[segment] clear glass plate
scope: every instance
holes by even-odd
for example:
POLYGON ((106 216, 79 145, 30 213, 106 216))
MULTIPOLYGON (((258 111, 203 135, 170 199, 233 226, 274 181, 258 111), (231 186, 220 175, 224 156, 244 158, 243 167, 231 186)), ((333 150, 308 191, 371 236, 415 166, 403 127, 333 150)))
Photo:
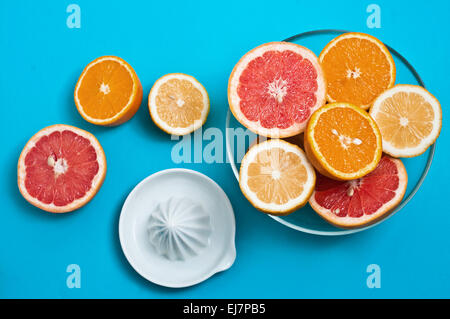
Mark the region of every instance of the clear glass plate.
MULTIPOLYGON (((332 236, 349 234, 359 232, 374 227, 402 209, 413 197, 420 187, 424 180, 431 165, 435 149, 435 143, 425 153, 420 156, 406 159, 402 159, 408 174, 408 184, 405 196, 401 203, 396 207, 392 213, 378 222, 369 226, 361 228, 348 230, 338 228, 326 222, 307 205, 287 216, 282 217, 267 215, 286 226, 296 230, 312 234, 321 235, 332 236)), ((257 135, 250 136, 246 139, 244 147, 235 142, 236 129, 241 128, 245 129, 241 125, 231 114, 229 109, 226 120, 226 136, 227 156, 235 176, 239 181, 239 166, 245 151, 256 136, 257 135)), ((296 43, 304 46, 312 50, 318 56, 325 45, 331 40, 337 36, 348 31, 340 30, 317 30, 298 34, 283 41, 296 43)), ((398 52, 386 44, 394 59, 396 67, 396 83, 420 85, 425 87, 423 82, 418 74, 411 64, 398 52)))

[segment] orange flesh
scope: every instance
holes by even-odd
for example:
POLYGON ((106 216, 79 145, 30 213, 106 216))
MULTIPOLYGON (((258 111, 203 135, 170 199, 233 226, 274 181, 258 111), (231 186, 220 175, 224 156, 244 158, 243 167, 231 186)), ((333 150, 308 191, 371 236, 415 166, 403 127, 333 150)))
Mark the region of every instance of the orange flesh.
POLYGON ((78 99, 83 107, 83 111, 89 116, 96 119, 106 119, 114 117, 117 114, 128 104, 133 91, 133 80, 127 69, 118 62, 110 60, 106 60, 92 66, 85 75, 78 90, 78 99))
POLYGON ((286 152, 280 148, 272 148, 274 149, 261 151, 256 157, 255 161, 248 166, 248 185, 251 191, 255 193, 259 200, 265 203, 285 204, 290 200, 298 197, 303 191, 303 186, 307 179, 307 173, 306 169, 298 156, 290 152, 286 152))
POLYGON ((193 124, 195 120, 200 120, 202 112, 204 108, 203 95, 190 81, 181 79, 170 79, 159 87, 157 96, 156 97, 156 104, 158 116, 170 126, 184 128, 193 124))
POLYGON ((332 47, 323 58, 322 65, 328 85, 327 90, 328 95, 336 101, 343 102, 347 102, 362 106, 370 104, 377 96, 390 86, 391 78, 391 71, 390 61, 377 45, 369 40, 356 38, 350 38, 341 40, 332 47))
POLYGON ((435 116, 432 106, 420 95, 416 93, 399 92, 384 100, 376 116, 383 139, 391 143, 394 147, 401 148, 415 147, 432 132, 434 116, 435 116), (402 121, 407 121, 407 125, 402 125, 402 121))
POLYGON ((320 152, 324 157, 327 163, 335 169, 343 173, 353 173, 358 171, 372 163, 377 149, 377 139, 369 120, 357 112, 349 108, 333 108, 321 114, 314 128, 314 138, 318 146, 320 152))

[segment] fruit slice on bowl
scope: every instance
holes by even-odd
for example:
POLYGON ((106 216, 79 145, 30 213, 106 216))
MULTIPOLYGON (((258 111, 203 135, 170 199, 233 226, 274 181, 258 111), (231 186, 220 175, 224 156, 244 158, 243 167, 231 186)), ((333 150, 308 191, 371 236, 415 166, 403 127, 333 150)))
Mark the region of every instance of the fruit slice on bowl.
POLYGON ((407 184, 407 174, 404 166, 401 160, 392 158, 384 154, 376 169, 372 172, 362 178, 350 181, 337 181, 318 174, 315 189, 309 201, 310 205, 319 215, 332 224, 338 227, 345 228, 356 228, 370 225, 389 215, 393 210, 402 200, 406 190, 407 184))
POLYGON ((279 138, 294 136, 304 131, 307 122, 313 112, 325 103, 325 81, 321 67, 315 54, 305 47, 293 43, 283 42, 272 42, 261 45, 244 55, 235 66, 230 76, 228 86, 228 99, 231 111, 240 123, 255 133, 263 136, 279 138))
POLYGON ((388 154, 395 157, 412 157, 417 156, 425 152, 431 144, 435 142, 440 133, 442 122, 442 112, 439 101, 430 93, 421 86, 409 85, 397 85, 383 93, 376 99, 370 110, 370 114, 378 124, 383 138, 383 151, 388 154))
POLYGON ((134 69, 127 62, 120 58, 115 56, 104 56, 94 60, 85 67, 75 87, 74 96, 75 103, 80 114, 87 121, 93 124, 107 126, 113 126, 121 124, 129 120, 137 111, 141 103, 143 94, 141 84, 134 69))
POLYGON ((331 41, 322 51, 319 57, 327 82, 327 100, 330 102, 348 102, 367 109, 376 97, 385 90, 393 86, 395 82, 396 72, 394 61, 389 51, 383 43, 374 37, 367 34, 351 32, 342 34, 331 41))
POLYGON ((78 128, 67 125, 54 125, 45 128, 36 133, 26 144, 20 156, 18 163, 18 187, 23 197, 33 205, 46 211, 54 213, 63 213, 72 211, 81 207, 90 201, 102 185, 106 172, 106 161, 104 152, 98 140, 91 134, 78 128))
POLYGON ((205 122, 209 112, 210 104, 207 92, 203 85, 192 76, 180 73, 173 73, 165 75, 156 81, 151 90, 149 95, 148 102, 149 111, 152 119, 158 127, 169 134, 178 135, 186 135, 201 127, 205 122))
POLYGON ((306 157, 303 151, 297 146, 278 139, 271 139, 252 146, 243 159, 241 163, 239 179, 240 187, 244 195, 254 207, 263 212, 275 215, 286 215, 305 205, 307 202, 313 190, 315 183, 315 174, 314 169, 306 157))
POLYGON ((311 162, 321 174, 334 179, 341 180, 350 180, 359 178, 369 173, 375 169, 382 155, 382 138, 377 125, 367 112, 360 108, 348 103, 332 103, 326 105, 315 112, 309 121, 304 140, 306 154, 311 162))

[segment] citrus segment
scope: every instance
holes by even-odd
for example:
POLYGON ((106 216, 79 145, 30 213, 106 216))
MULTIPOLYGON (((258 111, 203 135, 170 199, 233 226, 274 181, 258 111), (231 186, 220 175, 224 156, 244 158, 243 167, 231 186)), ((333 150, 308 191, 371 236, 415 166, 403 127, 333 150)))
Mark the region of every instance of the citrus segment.
POLYGON ((330 102, 348 102, 367 109, 376 97, 385 90, 393 86, 395 82, 395 65, 392 57, 389 51, 383 43, 374 37, 363 33, 345 33, 332 40, 322 51, 319 58, 322 65, 327 83, 327 100, 330 102))
POLYGON ((180 135, 184 135, 188 134, 202 126, 205 122, 209 111, 209 98, 206 90, 194 77, 184 74, 177 73, 173 74, 168 74, 157 80, 151 90, 148 101, 150 114, 156 125, 169 134, 180 135))
POLYGON ((314 187, 315 181, 315 173, 313 168, 308 161, 303 151, 297 146, 278 139, 271 139, 252 146, 243 159, 241 165, 239 182, 242 192, 251 203, 258 209, 266 213, 278 215, 285 215, 301 207, 306 203, 310 196, 314 187))
POLYGON ((309 201, 312 208, 322 217, 329 222, 339 227, 348 228, 362 227, 373 223, 386 216, 402 199, 405 193, 407 184, 407 174, 403 164, 400 160, 384 155, 375 170, 362 178, 350 181, 337 181, 319 174, 318 175, 315 189, 309 201))
POLYGON ((95 194, 104 180, 106 169, 106 162, 103 150, 96 138, 86 131, 67 125, 55 125, 43 129, 33 136, 23 149, 18 162, 18 183, 19 189, 25 199, 35 206, 47 211, 57 213, 69 212, 86 204, 95 194))
POLYGON ((259 135, 280 138, 296 135, 304 131, 307 122, 312 113, 325 103, 325 82, 322 70, 316 56, 306 48, 289 42, 271 42, 260 46, 252 50, 242 57, 231 73, 228 86, 228 98, 231 111, 240 123, 259 135))
POLYGON ((99 125, 118 125, 123 123, 130 119, 137 111, 142 100, 142 86, 133 68, 125 61, 119 57, 111 56, 104 56, 97 59, 88 64, 82 73, 77 83, 74 94, 75 103, 79 112, 85 120, 91 123, 99 125))
POLYGON ((313 114, 308 124, 305 136, 305 150, 312 163, 320 173, 334 179, 343 180, 349 180, 358 178, 363 176, 375 169, 381 157, 382 149, 382 139, 378 128, 374 120, 363 109, 347 103, 331 103, 321 108, 313 114))
POLYGON ((441 127, 442 115, 440 104, 436 98, 425 89, 419 86, 409 85, 397 85, 383 93, 376 99, 370 111, 370 114, 378 124, 383 138, 383 151, 395 157, 410 157, 417 156, 425 152, 428 147, 433 144, 439 135, 441 127))

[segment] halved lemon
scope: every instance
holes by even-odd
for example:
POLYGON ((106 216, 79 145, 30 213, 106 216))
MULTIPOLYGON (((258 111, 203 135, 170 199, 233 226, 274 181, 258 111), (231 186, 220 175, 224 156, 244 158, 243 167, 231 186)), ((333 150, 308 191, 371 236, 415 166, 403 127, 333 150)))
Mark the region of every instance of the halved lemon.
POLYGON ((252 146, 243 159, 241 164, 239 181, 240 187, 244 195, 254 207, 263 212, 275 215, 286 215, 292 212, 306 204, 314 189, 316 177, 314 169, 306 157, 305 153, 297 146, 279 139, 271 139, 252 146))
POLYGON ((172 73, 164 76, 157 80, 151 89, 148 100, 149 111, 152 119, 157 126, 169 134, 180 135, 186 135, 201 127, 205 122, 210 108, 209 98, 206 90, 201 83, 192 76, 180 73, 172 73))
POLYGON ((430 145, 434 143, 440 133, 442 122, 442 112, 439 101, 430 93, 421 86, 409 85, 397 85, 383 93, 376 99, 369 113, 377 123, 380 129, 383 141, 383 151, 388 154, 395 157, 412 157, 417 156, 425 152, 430 145))

